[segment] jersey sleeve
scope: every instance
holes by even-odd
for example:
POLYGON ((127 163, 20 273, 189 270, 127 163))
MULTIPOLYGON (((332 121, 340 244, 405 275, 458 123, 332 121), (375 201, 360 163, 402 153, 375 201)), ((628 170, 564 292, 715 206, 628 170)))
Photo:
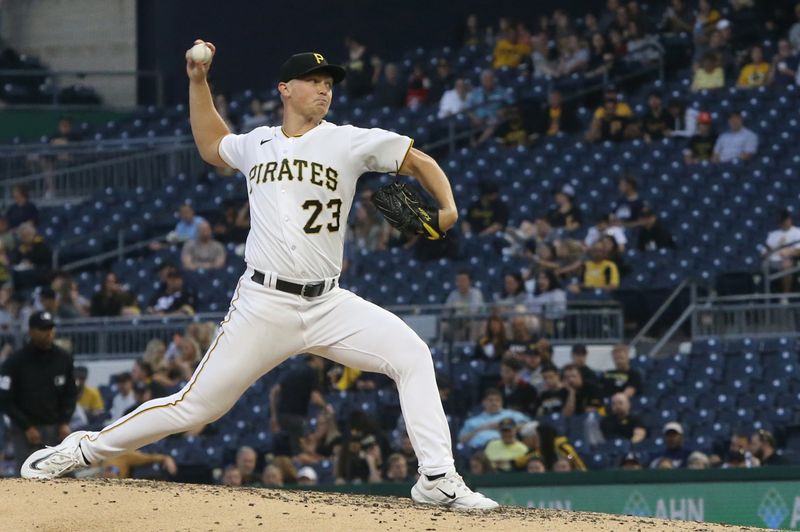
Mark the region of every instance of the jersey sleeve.
POLYGON ((351 137, 351 152, 355 160, 356 168, 361 173, 368 172, 397 173, 404 162, 413 144, 412 138, 378 128, 368 129, 357 128, 353 127, 351 137))
POLYGON ((228 134, 222 138, 218 146, 218 152, 221 158, 226 164, 232 168, 240 170, 244 165, 246 135, 232 134, 228 134))

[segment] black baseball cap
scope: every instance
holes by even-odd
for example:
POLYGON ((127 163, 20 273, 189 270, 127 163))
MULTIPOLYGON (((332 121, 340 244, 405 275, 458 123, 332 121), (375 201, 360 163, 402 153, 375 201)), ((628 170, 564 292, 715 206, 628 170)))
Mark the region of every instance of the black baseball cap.
POLYGON ((54 327, 55 325, 54 319, 51 313, 45 311, 41 311, 35 313, 30 316, 28 326, 29 324, 29 329, 49 329, 54 327))
POLYGON ((346 70, 341 66, 328 63, 322 54, 315 52, 305 52, 296 54, 290 57, 280 68, 280 82, 287 82, 315 72, 322 72, 330 75, 333 79, 334 84, 341 82, 346 77, 346 70))
POLYGON ((516 424, 512 418, 505 418, 500 421, 498 426, 499 430, 508 430, 512 429, 516 427, 516 424))

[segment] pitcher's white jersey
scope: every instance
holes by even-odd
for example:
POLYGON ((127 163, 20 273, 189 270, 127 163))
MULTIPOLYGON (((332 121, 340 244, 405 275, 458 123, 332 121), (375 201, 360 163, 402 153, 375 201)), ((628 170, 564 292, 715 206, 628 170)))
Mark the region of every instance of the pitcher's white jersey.
POLYGON ((251 228, 246 243, 245 262, 257 270, 276 273, 285 278, 300 280, 318 280, 337 276, 341 271, 345 229, 358 178, 365 172, 398 172, 413 143, 411 138, 380 129, 365 129, 352 126, 340 126, 323 121, 318 126, 298 137, 287 136, 280 127, 259 127, 246 134, 225 136, 219 144, 219 155, 230 166, 239 170, 245 175, 250 205, 251 228))

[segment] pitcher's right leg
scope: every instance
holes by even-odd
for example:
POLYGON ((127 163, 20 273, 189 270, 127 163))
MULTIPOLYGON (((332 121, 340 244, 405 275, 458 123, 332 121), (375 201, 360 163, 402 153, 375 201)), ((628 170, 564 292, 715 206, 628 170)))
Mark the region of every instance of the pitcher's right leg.
POLYGON ((240 280, 228 315, 222 323, 218 334, 185 387, 173 395, 148 401, 132 412, 99 431, 72 434, 58 447, 35 452, 26 461, 22 473, 25 478, 53 478, 83 465, 98 463, 114 456, 137 449, 171 434, 179 433, 216 420, 229 410, 248 387, 260 377, 300 348, 300 322, 281 292, 266 293, 246 276, 240 280))

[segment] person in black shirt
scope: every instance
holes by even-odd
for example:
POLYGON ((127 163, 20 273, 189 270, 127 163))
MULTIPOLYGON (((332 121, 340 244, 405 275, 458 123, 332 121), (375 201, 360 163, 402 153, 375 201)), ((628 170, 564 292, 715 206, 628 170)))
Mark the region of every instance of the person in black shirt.
POLYGON ((456 78, 450 68, 448 61, 444 57, 437 60, 435 73, 430 81, 430 88, 428 94, 428 102, 439 102, 445 91, 453 88, 456 78))
POLYGON ((332 412, 332 408, 327 404, 322 394, 322 378, 324 367, 324 359, 311 355, 306 355, 305 361, 292 369, 281 378, 279 382, 272 387, 270 395, 271 431, 276 434, 284 430, 288 438, 288 443, 291 456, 296 456, 301 451, 300 440, 304 433, 305 419, 308 413, 309 405, 313 404, 332 412))
POLYGON ((93 295, 91 301, 90 312, 91 316, 120 316, 124 307, 135 304, 134 299, 123 287, 119 282, 115 273, 109 272, 105 276, 102 284, 100 290, 93 295))
POLYGON ((663 106, 661 94, 657 92, 651 92, 648 98, 648 111, 641 120, 642 126, 642 130, 645 142, 650 142, 669 136, 670 132, 671 118, 668 112, 663 106))
POLYGON ((506 407, 526 414, 530 416, 535 416, 538 402, 538 395, 535 388, 524 381, 518 376, 522 368, 522 364, 518 359, 511 356, 505 356, 501 364, 500 373, 501 379, 497 387, 501 390, 506 407))
POLYGON ((609 397, 617 393, 623 393, 629 397, 642 393, 642 382, 640 373, 637 370, 630 367, 630 358, 629 347, 624 344, 616 344, 612 350, 612 355, 615 367, 615 369, 605 371, 603 376, 605 395, 609 397))
POLYGON ((567 231, 574 231, 580 229, 582 221, 581 211, 573 204, 575 193, 574 189, 571 185, 567 184, 560 189, 554 192, 554 198, 555 206, 548 215, 548 220, 551 225, 556 228, 562 228, 567 231))
POLYGON ((12 191, 14 203, 7 210, 5 214, 10 229, 13 229, 26 222, 32 222, 36 227, 39 222, 39 213, 37 207, 29 201, 29 194, 27 186, 20 184, 13 187, 12 191))
POLYGON ((384 68, 384 74, 377 84, 375 91, 375 100, 380 106, 395 108, 402 108, 405 104, 407 90, 407 86, 400 78, 398 66, 393 63, 387 63, 384 68))
POLYGON ((348 59, 343 66, 346 68, 347 72, 345 87, 348 97, 355 98, 365 96, 372 93, 379 73, 380 61, 377 57, 370 56, 367 50, 358 37, 352 36, 348 36, 345 40, 345 44, 348 49, 348 59))
POLYGON ((562 385, 559 373, 555 365, 548 364, 543 367, 541 372, 543 380, 543 389, 539 396, 539 405, 537 411, 537 416, 543 416, 554 413, 562 413, 566 404, 568 397, 568 391, 562 385))
POLYGON ((223 243, 230 243, 241 244, 245 243, 249 230, 249 204, 245 203, 241 206, 236 202, 232 200, 224 202, 224 208, 222 216, 213 224, 213 235, 215 239, 223 243))
POLYGON ((750 442, 750 450, 755 457, 759 459, 762 466, 775 466, 786 465, 790 462, 783 456, 776 454, 776 442, 774 436, 769 432, 765 430, 760 430, 752 435, 750 442))
POLYGON ((647 206, 641 212, 641 218, 642 224, 639 230, 637 247, 640 251, 661 249, 664 248, 675 249, 676 245, 671 234, 660 222, 655 212, 647 206))
POLYGON ((569 364, 563 368, 562 373, 565 386, 568 392, 567 401, 563 410, 563 415, 567 416, 576 415, 580 415, 589 412, 595 412, 603 409, 603 399, 602 394, 598 387, 592 383, 584 383, 579 368, 573 364, 569 364))
POLYGON ((627 227, 635 227, 641 224, 641 213, 646 205, 645 201, 639 197, 638 190, 638 183, 635 177, 628 175, 620 178, 618 186, 621 197, 612 204, 612 211, 616 221, 627 227))
POLYGON ((717 136, 712 127, 712 118, 709 112, 700 112, 698 118, 697 133, 690 138, 687 148, 684 151, 684 160, 686 164, 695 164, 711 159, 713 155, 713 150, 717 140, 717 136))
POLYGON ((176 270, 170 270, 167 274, 165 285, 160 291, 153 296, 148 310, 150 314, 166 315, 171 314, 181 314, 194 315, 195 296, 192 292, 184 287, 184 281, 181 273, 176 270))
POLYGON ((598 377, 597 372, 590 368, 587 363, 588 353, 586 346, 583 344, 574 344, 571 349, 571 358, 572 364, 578 367, 581 373, 584 382, 591 382, 596 384, 598 377))
POLYGON ((46 445, 56 445, 71 432, 69 424, 77 402, 77 386, 73 371, 73 360, 69 353, 54 344, 55 328, 52 314, 38 311, 31 316, 28 323, 30 342, 17 352, 11 354, 0 368, 0 407, 12 421, 10 434, 18 470, 26 458, 34 451, 46 445))
POLYGON ((612 440, 617 438, 630 440, 634 444, 641 442, 646 438, 647 432, 639 418, 630 414, 630 400, 624 393, 617 393, 611 399, 611 415, 603 417, 600 423, 600 427, 604 437, 607 440, 612 440))
POLYGON ((484 181, 479 184, 480 199, 468 207, 467 219, 462 225, 462 229, 465 234, 474 234, 478 236, 488 236, 504 230, 508 222, 508 208, 500 198, 499 190, 495 183, 484 181))

